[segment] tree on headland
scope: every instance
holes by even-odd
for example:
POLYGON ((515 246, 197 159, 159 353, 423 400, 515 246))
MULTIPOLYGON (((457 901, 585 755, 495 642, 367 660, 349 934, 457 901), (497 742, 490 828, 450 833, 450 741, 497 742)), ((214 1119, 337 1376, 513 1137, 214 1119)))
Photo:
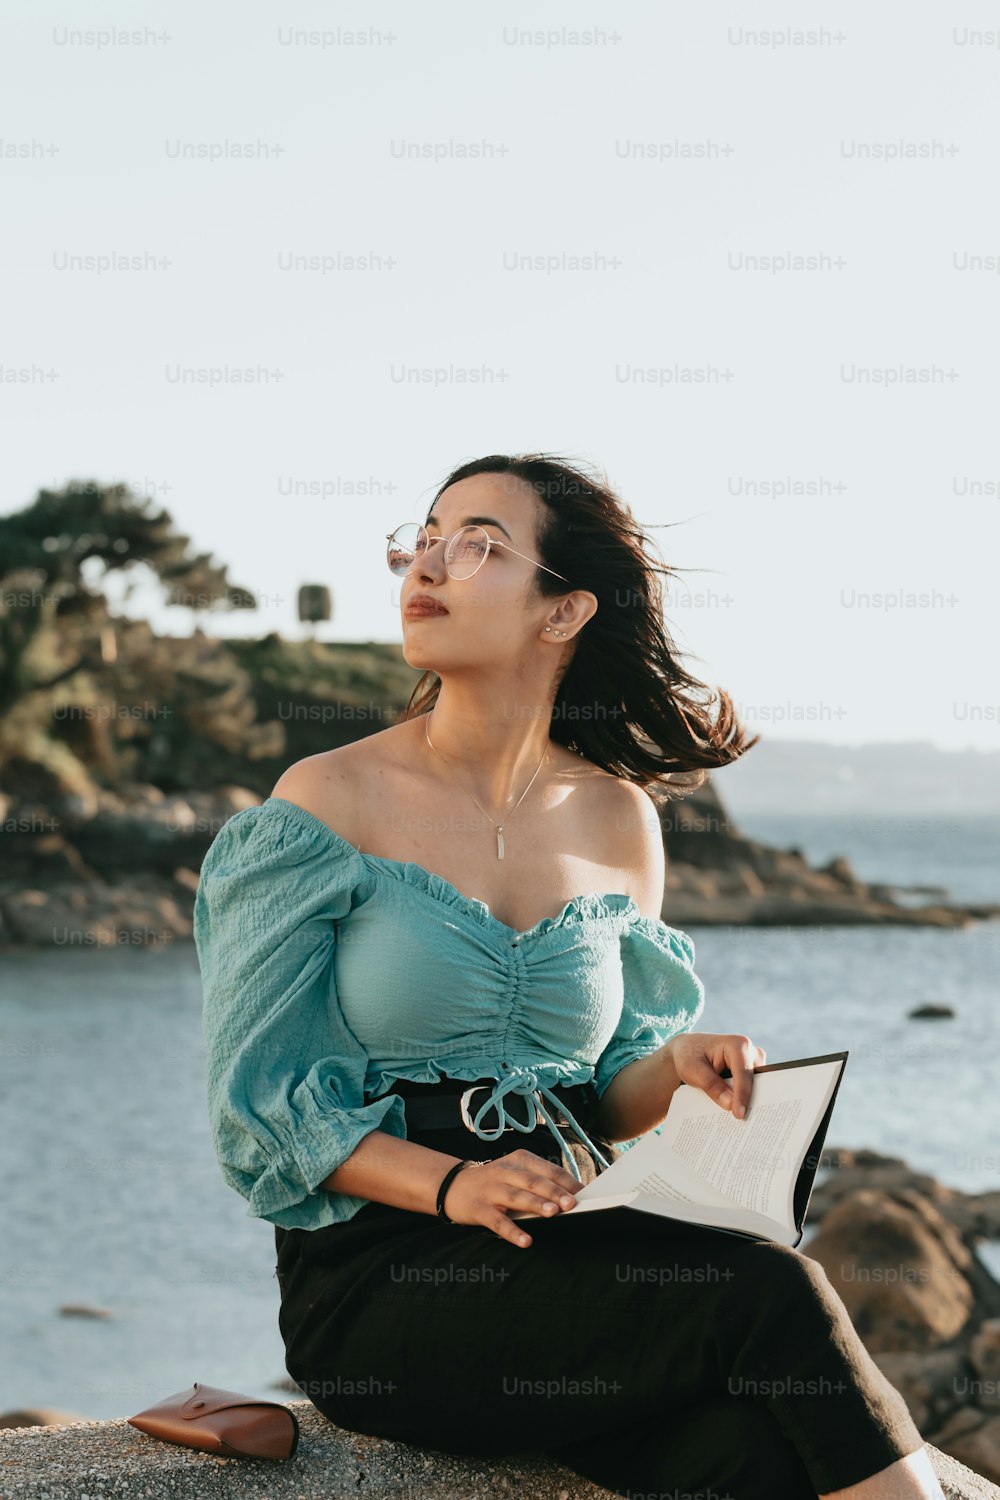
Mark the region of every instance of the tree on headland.
POLYGON ((225 567, 195 549, 167 511, 123 485, 73 480, 60 490, 41 489, 32 505, 0 519, 0 757, 36 763, 72 785, 96 772, 111 781, 135 769, 128 744, 140 740, 169 744, 179 696, 197 700, 200 733, 213 735, 212 702, 219 705, 218 735, 231 741, 236 725, 267 754, 281 738, 281 726, 253 726, 252 694, 236 663, 219 662, 220 643, 196 635, 189 650, 179 651, 176 642, 159 641, 146 623, 114 615, 105 590, 110 576, 120 573, 132 588, 145 567, 164 589, 164 602, 196 610, 256 608, 251 591, 229 584, 225 567))
POLYGON ((32 505, 0 519, 0 604, 0 715, 27 692, 45 690, 94 662, 95 627, 111 622, 106 594, 86 581, 85 569, 98 565, 101 579, 114 572, 129 573, 142 564, 151 569, 166 589, 165 603, 203 610, 223 603, 227 609, 256 608, 251 592, 228 584, 225 567, 215 563, 209 554, 193 554, 190 538, 178 532, 166 509, 155 510, 149 497, 136 497, 126 485, 71 481, 60 491, 41 490, 32 505), (48 679, 34 677, 27 659, 38 634, 58 622, 62 625, 81 624, 88 629, 61 631, 61 640, 72 658, 48 679))
POLYGON ((191 635, 157 635, 147 620, 124 617, 107 596, 117 576, 126 581, 125 597, 142 581, 160 586, 164 603, 199 612, 257 608, 251 591, 228 584, 225 567, 195 549, 168 512, 119 484, 72 481, 60 491, 41 490, 31 506, 0 519, 0 789, 46 801, 54 795, 92 792, 96 783, 112 789, 130 781, 152 784, 166 792, 235 782, 266 795, 282 770, 295 760, 391 724, 409 699, 415 677, 397 645, 286 639, 280 635, 223 640, 197 626, 191 635))

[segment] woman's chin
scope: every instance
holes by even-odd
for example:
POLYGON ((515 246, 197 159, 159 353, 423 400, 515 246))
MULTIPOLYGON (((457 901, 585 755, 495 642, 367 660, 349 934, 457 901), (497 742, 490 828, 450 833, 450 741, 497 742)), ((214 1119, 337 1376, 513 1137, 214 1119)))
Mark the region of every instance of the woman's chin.
POLYGON ((403 658, 409 666, 417 670, 435 670, 427 649, 411 637, 409 639, 404 633, 404 638, 401 648, 403 658))

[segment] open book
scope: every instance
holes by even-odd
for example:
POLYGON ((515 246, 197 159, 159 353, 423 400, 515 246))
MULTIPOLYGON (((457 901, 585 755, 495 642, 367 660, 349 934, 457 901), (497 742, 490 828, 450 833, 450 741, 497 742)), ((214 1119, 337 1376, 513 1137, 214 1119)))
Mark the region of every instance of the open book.
MULTIPOLYGON (((793 1247, 798 1245, 834 1103, 848 1055, 843 1052, 755 1067, 747 1115, 740 1121, 701 1090, 681 1083, 673 1094, 666 1119, 658 1131, 650 1131, 576 1194, 576 1206, 548 1220, 571 1219, 581 1213, 623 1206, 751 1237, 761 1237, 793 1247)), ((513 1219, 539 1218, 538 1214, 515 1214, 513 1219)))

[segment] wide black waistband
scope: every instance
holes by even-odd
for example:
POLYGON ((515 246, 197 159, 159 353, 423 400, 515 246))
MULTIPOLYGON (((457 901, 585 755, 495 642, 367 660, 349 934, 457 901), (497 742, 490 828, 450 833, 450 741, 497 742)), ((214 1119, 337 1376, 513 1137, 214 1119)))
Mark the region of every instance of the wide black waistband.
MULTIPOLYGON (((407 1128, 418 1130, 454 1129, 471 1133, 461 1115, 460 1098, 467 1090, 483 1091, 471 1094, 467 1104, 467 1111, 471 1119, 476 1116, 488 1098, 503 1080, 490 1077, 468 1080, 445 1077, 433 1084, 399 1079, 380 1098, 398 1093, 404 1100, 407 1128)), ((584 1129, 599 1100, 593 1081, 574 1085, 559 1084, 547 1087, 556 1100, 567 1109, 584 1129)), ((534 1129, 548 1129, 538 1112, 535 1099, 511 1089, 504 1097, 504 1108, 509 1120, 516 1119, 524 1126, 536 1112, 534 1129)), ((484 1113, 480 1127, 490 1131, 496 1130, 500 1117, 495 1105, 484 1113)), ((569 1125, 564 1112, 543 1095, 546 1107, 557 1126, 569 1125)), ((504 1133, 515 1132, 517 1127, 509 1123, 504 1126, 504 1133)), ((518 1135, 531 1133, 522 1129, 518 1135)))

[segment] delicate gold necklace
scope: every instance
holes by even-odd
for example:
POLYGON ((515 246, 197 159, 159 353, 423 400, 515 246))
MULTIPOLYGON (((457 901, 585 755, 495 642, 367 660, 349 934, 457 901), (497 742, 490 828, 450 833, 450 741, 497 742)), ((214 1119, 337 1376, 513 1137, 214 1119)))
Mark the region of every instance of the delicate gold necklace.
MULTIPOLYGON (((425 735, 428 745, 443 761, 457 782, 472 798, 490 822, 494 821, 487 811, 464 785, 450 766, 444 756, 437 749, 430 740, 429 727, 430 712, 425 716, 425 735)), ((532 785, 547 756, 548 746, 545 751, 534 774, 512 810, 506 817, 512 816, 532 785)), ((497 859, 504 859, 504 852, 503 823, 495 824, 497 839, 497 859)))

